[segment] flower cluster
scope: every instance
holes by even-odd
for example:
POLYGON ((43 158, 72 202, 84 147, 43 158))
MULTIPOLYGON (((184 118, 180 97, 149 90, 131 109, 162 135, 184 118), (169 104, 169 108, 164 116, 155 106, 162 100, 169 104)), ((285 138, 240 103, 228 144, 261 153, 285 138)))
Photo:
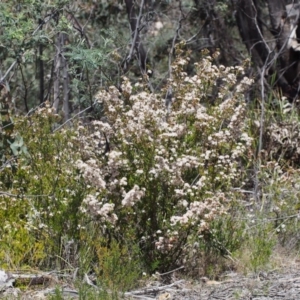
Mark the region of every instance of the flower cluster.
POLYGON ((173 231, 171 236, 164 237, 166 236, 160 236, 157 241, 156 240, 155 246, 157 250, 163 253, 168 253, 175 247, 179 240, 178 233, 173 231))
POLYGON ((173 226, 177 225, 178 223, 183 226, 190 224, 194 224, 201 220, 199 226, 199 232, 205 231, 209 228, 209 224, 215 217, 215 216, 220 214, 225 213, 224 206, 221 204, 227 202, 224 198, 224 194, 220 193, 209 198, 207 198, 205 202, 201 201, 194 201, 190 203, 186 209, 187 209, 186 213, 180 216, 175 216, 171 217, 170 221, 173 226))
POLYGON ((122 201, 122 205, 126 207, 127 206, 132 207, 130 206, 134 206, 136 202, 140 200, 144 195, 144 190, 140 190, 139 186, 135 185, 134 186, 129 192, 125 193, 124 192, 124 197, 122 201))
POLYGON ((87 183, 91 184, 99 190, 104 190, 106 186, 106 182, 103 179, 102 174, 100 169, 98 168, 97 163, 94 159, 90 158, 88 161, 84 162, 82 160, 78 160, 77 163, 77 167, 78 167, 87 183))
POLYGON ((96 199, 98 198, 93 195, 86 195, 88 196, 84 199, 83 203, 87 209, 82 211, 89 213, 93 216, 100 217, 101 221, 103 222, 107 222, 111 224, 115 224, 118 219, 118 218, 115 213, 113 213, 115 205, 112 203, 104 203, 104 204, 96 199))

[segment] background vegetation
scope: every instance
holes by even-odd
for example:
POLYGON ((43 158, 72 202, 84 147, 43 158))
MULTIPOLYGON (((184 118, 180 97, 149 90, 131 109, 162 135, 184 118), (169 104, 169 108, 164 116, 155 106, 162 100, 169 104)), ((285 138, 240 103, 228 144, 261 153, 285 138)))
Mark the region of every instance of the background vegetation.
MULTIPOLYGON (((6 269, 34 268, 43 270, 57 269, 69 272, 78 268, 78 276, 95 273, 96 283, 106 290, 121 292, 135 287, 144 273, 166 272, 184 265, 183 274, 191 276, 208 275, 214 279, 227 270, 256 271, 274 267, 274 261, 269 258, 279 251, 299 252, 299 130, 298 101, 295 92, 296 78, 289 82, 289 68, 282 70, 284 62, 259 58, 250 49, 244 34, 252 29, 238 22, 239 14, 246 9, 244 1, 64 1, 25 1, 1 1, 0 6, 1 133, 0 144, 1 157, 0 178, 0 267, 6 269), (281 77, 285 78, 290 89, 282 89, 281 77)), ((265 0, 252 3, 265 17, 272 7, 265 0)), ((264 32, 264 42, 280 55, 285 55, 275 47, 270 34, 264 32)), ((253 30, 273 26, 272 19, 253 30)))

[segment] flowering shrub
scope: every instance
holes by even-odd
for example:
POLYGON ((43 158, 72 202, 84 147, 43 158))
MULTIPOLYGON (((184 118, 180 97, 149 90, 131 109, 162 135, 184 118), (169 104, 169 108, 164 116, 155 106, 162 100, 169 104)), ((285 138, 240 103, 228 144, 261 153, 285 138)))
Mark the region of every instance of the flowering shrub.
POLYGON ((71 241, 78 241, 79 237, 78 228, 78 223, 80 219, 79 207, 86 189, 84 182, 78 176, 78 172, 75 164, 78 158, 75 134, 70 130, 63 130, 52 132, 59 121, 59 116, 55 115, 49 103, 45 103, 45 107, 37 109, 30 117, 23 117, 15 118, 15 131, 23 137, 28 153, 13 160, 14 164, 7 164, 2 166, 0 188, 1 192, 0 199, 0 217, 3 223, 0 229, 1 242, 0 249, 0 261, 7 267, 20 267, 25 264, 29 265, 51 267, 61 264, 74 262, 74 257, 66 258, 65 253, 65 245, 71 241), (57 255, 64 258, 63 260, 57 259, 57 255))
POLYGON ((129 238, 139 244, 147 263, 153 268, 163 264, 165 269, 180 262, 184 253, 184 247, 192 235, 205 244, 205 236, 211 232, 211 224, 227 212, 231 202, 237 196, 232 188, 243 186, 243 160, 248 154, 252 140, 247 133, 247 120, 245 116, 245 105, 243 92, 253 82, 245 77, 238 84, 237 77, 243 74, 243 67, 226 67, 213 65, 212 58, 206 57, 196 65, 197 73, 190 77, 183 71, 188 59, 179 55, 172 68, 174 75, 165 90, 157 94, 150 93, 142 82, 132 85, 126 77, 121 87, 122 93, 114 87, 97 92, 96 99, 103 108, 105 117, 92 123, 92 130, 80 128, 81 159, 77 161, 77 166, 89 189, 81 208, 82 212, 102 226, 110 236, 114 236, 119 241, 129 238), (165 104, 166 90, 172 88, 174 97, 168 110, 165 104), (209 104, 207 95, 218 88, 218 92, 213 105, 209 104), (217 86, 217 80, 222 83, 217 86))
MULTIPOLYGON (((50 267, 58 263, 57 257, 62 257, 61 263, 77 265, 82 260, 88 266, 87 259, 98 260, 99 274, 102 268, 104 251, 105 260, 121 251, 125 260, 137 259, 137 253, 141 253, 142 260, 150 271, 157 269, 162 271, 191 259, 191 254, 200 252, 206 247, 226 254, 226 249, 233 250, 239 237, 227 233, 237 228, 232 218, 232 204, 241 197, 235 187, 242 187, 244 183, 245 168, 244 159, 249 164, 252 157, 250 146, 252 142, 246 131, 248 122, 243 92, 252 81, 247 78, 236 80, 243 77, 243 67, 227 68, 213 65, 211 57, 205 57, 196 65, 197 73, 190 77, 183 71, 188 58, 179 55, 172 68, 174 77, 160 93, 150 93, 143 81, 132 85, 126 77, 122 82, 121 92, 114 87, 99 91, 95 97, 103 112, 103 118, 94 122, 74 124, 74 128, 55 130, 59 119, 48 103, 30 116, 18 119, 15 126, 28 149, 28 154, 20 157, 14 169, 8 166, 2 170, 2 191, 8 191, 1 196, 0 216, 6 219, 0 233, 4 244, 10 245, 13 232, 19 249, 26 249, 26 255, 20 251, 10 255, 17 264, 37 264, 50 267), (165 96, 171 89, 174 97, 166 107, 165 96), (212 102, 210 94, 216 95, 212 102), (110 244, 113 240, 114 246, 113 251, 110 244)), ((4 259, 11 250, 4 246, 0 248, 0 258, 4 259)))

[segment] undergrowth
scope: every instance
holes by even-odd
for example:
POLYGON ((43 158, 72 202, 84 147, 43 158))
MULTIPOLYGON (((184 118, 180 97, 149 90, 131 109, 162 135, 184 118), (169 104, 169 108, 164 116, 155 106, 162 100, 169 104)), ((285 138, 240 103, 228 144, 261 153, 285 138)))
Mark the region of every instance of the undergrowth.
POLYGON ((27 148, 26 154, 6 155, 6 162, 1 168, 0 216, 2 223, 0 230, 0 266, 6 269, 32 268, 65 270, 79 268, 78 277, 94 273, 96 285, 109 292, 109 297, 119 297, 119 293, 136 287, 143 273, 150 275, 154 272, 165 272, 184 265, 184 273, 190 276, 208 275, 215 278, 228 269, 239 269, 256 272, 270 265, 270 258, 277 244, 295 251, 299 248, 298 220, 300 175, 297 168, 299 163, 299 119, 292 106, 284 100, 276 100, 276 107, 266 107, 264 128, 260 123, 260 110, 248 108, 244 100, 244 93, 253 81, 243 76, 244 66, 227 68, 213 64, 213 58, 206 55, 196 65, 197 73, 191 78, 183 71, 188 59, 179 46, 173 68, 174 76, 159 94, 150 94, 145 81, 132 85, 127 78, 123 78, 122 93, 114 87, 99 91, 94 97, 103 113, 98 120, 77 122, 71 127, 59 127, 61 120, 48 103, 29 116, 15 118, 14 134, 22 137, 27 148), (262 129, 264 140, 262 153, 257 153, 258 137, 262 129), (165 93, 171 89, 174 97, 166 109, 165 93), (213 92, 217 95, 213 104, 206 96, 213 92))

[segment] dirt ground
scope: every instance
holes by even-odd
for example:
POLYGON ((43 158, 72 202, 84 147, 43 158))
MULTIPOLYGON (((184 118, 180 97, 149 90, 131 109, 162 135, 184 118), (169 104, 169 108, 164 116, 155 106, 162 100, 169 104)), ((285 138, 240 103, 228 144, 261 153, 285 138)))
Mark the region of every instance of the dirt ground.
POLYGON ((170 293, 170 299, 177 300, 183 299, 190 300, 194 300, 198 299, 205 300, 251 300, 284 299, 289 300, 300 300, 300 269, 298 265, 297 267, 283 270, 276 270, 268 272, 261 272, 256 275, 248 276, 242 276, 236 273, 227 274, 223 281, 219 282, 215 281, 209 281, 197 284, 189 289, 183 287, 174 293, 170 293))
MULTIPOLYGON (((145 287, 138 290, 125 293, 120 299, 137 299, 148 300, 152 299, 161 300, 251 300, 265 300, 269 299, 276 300, 300 300, 300 261, 295 259, 287 264, 281 264, 281 266, 273 270, 245 275, 235 272, 227 273, 223 275, 219 281, 212 281, 206 278, 201 278, 198 280, 188 280, 176 278, 168 284, 163 284, 158 280, 154 280, 145 287)), ((53 293, 58 284, 43 289, 42 287, 38 290, 32 290, 29 288, 24 292, 12 287, 6 290, 0 294, 0 299, 19 299, 23 300, 32 299, 49 299, 49 295, 53 293)), ((62 286, 63 299, 81 299, 78 292, 74 287, 68 286, 62 286)), ((86 283, 92 285, 92 283, 87 281, 86 283)), ((98 289, 95 285, 93 288, 98 289)))

